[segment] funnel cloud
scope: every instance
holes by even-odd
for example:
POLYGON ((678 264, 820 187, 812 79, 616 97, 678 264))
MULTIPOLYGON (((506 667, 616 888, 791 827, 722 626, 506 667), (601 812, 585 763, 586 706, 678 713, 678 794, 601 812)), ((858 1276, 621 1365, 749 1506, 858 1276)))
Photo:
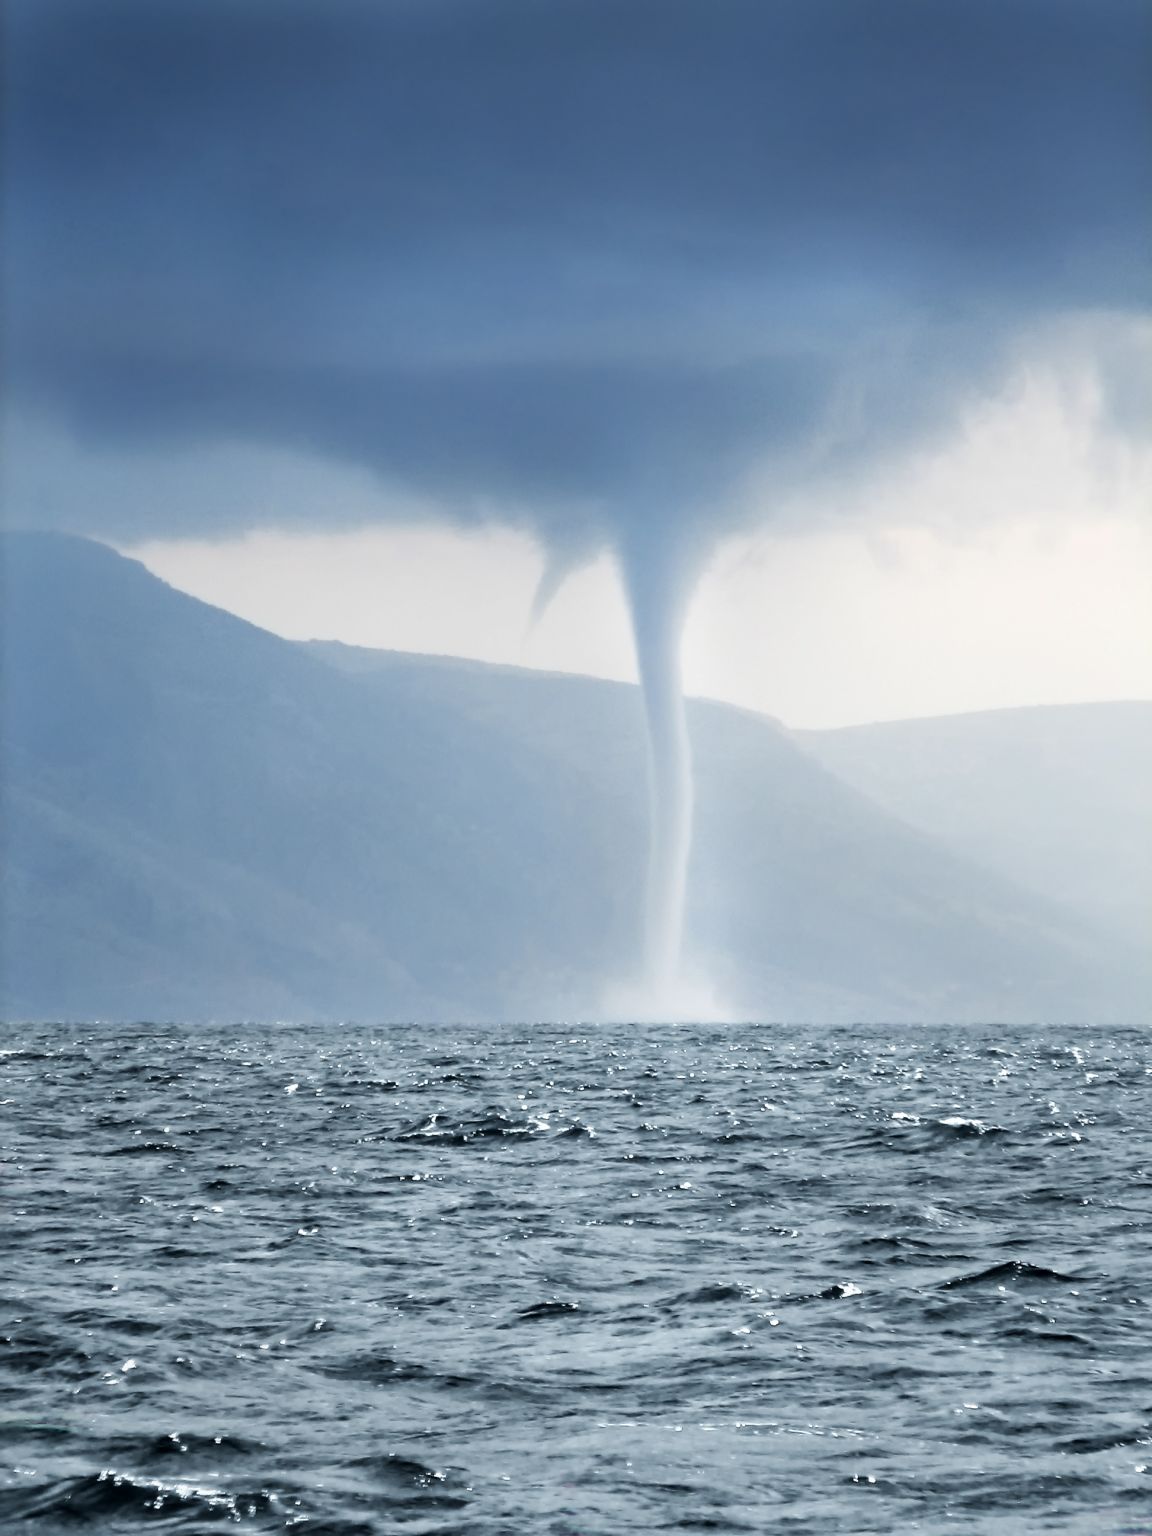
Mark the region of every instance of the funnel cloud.
MULTIPOLYGON (((11 0, 6 10, 7 409, 101 448, 194 453, 229 441, 274 446, 367 470, 404 495, 380 503, 465 524, 501 522, 536 534, 558 573, 608 547, 618 555, 630 600, 652 743, 653 834, 647 951, 653 975, 676 965, 692 793, 678 677, 678 628, 694 573, 715 542, 753 515, 745 486, 772 487, 835 486, 947 429, 967 401, 996 386, 1023 338, 1050 325, 1146 312, 1152 211, 1146 192, 1152 11, 1142 0, 555 0, 282 0, 274 9, 251 0, 11 0)), ((126 539, 235 533, 277 509, 238 515, 234 498, 176 509, 76 496, 13 508, 16 522, 126 539)), ((343 511, 317 498, 308 526, 338 525, 343 511)), ((1116 378, 1116 421, 1131 430, 1127 377, 1116 378)))

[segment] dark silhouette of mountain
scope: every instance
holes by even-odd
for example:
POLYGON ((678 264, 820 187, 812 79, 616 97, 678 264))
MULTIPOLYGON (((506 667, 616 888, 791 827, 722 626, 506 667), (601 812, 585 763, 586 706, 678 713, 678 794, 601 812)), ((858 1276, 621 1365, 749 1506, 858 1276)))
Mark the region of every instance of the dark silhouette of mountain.
POLYGON ((797 734, 797 739, 829 769, 893 813, 959 853, 1080 914, 1085 922, 1144 947, 1152 940, 1152 702, 1134 701, 1007 709, 797 734))
MULTIPOLYGON (((598 1016, 607 988, 628 978, 636 960, 645 853, 645 747, 639 696, 625 685, 440 659, 291 644, 176 591, 104 546, 66 536, 10 534, 3 541, 3 1008, 8 1017, 477 1019, 598 1016)), ((689 931, 690 956, 739 1016, 774 1018, 1134 1018, 1147 995, 1138 966, 1059 908, 957 856, 844 785, 767 718, 700 701, 690 709, 699 794, 689 931)))

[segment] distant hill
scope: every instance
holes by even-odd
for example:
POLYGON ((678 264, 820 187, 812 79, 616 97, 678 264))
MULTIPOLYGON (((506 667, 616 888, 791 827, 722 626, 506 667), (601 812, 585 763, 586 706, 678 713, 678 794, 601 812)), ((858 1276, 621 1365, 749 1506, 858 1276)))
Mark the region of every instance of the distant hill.
POLYGON ((1118 702, 1010 709, 797 734, 797 739, 827 768, 889 810, 953 850, 1080 914, 1085 921, 1146 948, 1152 945, 1152 702, 1118 702))
MULTIPOLYGON (((63 536, 9 534, 2 542, 3 1007, 7 1017, 481 1019, 597 1016, 608 984, 627 978, 635 963, 645 852, 645 754, 639 697, 631 686, 439 659, 296 646, 177 592, 103 546, 63 536)), ((771 1018, 1132 1018, 1144 1015, 1149 991, 1136 961, 1052 904, 961 858, 844 784, 766 718, 699 702, 690 711, 698 780, 698 825, 689 920, 690 953, 740 1016, 771 1018)))

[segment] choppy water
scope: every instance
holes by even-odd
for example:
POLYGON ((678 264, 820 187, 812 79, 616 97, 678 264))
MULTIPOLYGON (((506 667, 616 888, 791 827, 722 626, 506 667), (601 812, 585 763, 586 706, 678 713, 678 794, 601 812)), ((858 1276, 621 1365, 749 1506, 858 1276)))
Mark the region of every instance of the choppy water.
POLYGON ((388 1532, 613 1536, 630 1531, 1152 1533, 1152 1064, 1139 1032, 718 1028, 300 1030, 41 1027, 8 1032, 1 1087, 6 1186, 0 1408, 5 1448, 0 1527, 33 1532, 244 1529, 356 1536, 388 1532))

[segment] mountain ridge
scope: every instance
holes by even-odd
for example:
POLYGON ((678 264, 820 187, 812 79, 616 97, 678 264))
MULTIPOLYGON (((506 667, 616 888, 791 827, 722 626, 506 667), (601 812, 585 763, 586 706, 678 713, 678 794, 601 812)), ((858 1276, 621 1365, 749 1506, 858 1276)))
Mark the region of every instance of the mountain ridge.
POLYGON ((1152 936, 1152 701, 1129 700, 1029 706, 795 733, 796 739, 832 772, 954 852, 1013 879, 1027 890, 1053 898, 1099 929, 1145 947, 1152 936))
MULTIPOLYGON (((3 544, 4 618, 5 1012, 10 1015, 475 1019, 602 1016, 605 991, 634 973, 645 855, 645 749, 639 696, 632 685, 411 657, 349 674, 316 653, 179 593, 108 548, 65 536, 6 534, 3 544)), ((693 700, 689 709, 697 763, 698 813, 689 920, 690 959, 740 1018, 1143 1017, 1146 986, 1122 952, 1079 930, 1063 911, 970 864, 881 809, 813 760, 777 723, 717 704, 693 700)))

